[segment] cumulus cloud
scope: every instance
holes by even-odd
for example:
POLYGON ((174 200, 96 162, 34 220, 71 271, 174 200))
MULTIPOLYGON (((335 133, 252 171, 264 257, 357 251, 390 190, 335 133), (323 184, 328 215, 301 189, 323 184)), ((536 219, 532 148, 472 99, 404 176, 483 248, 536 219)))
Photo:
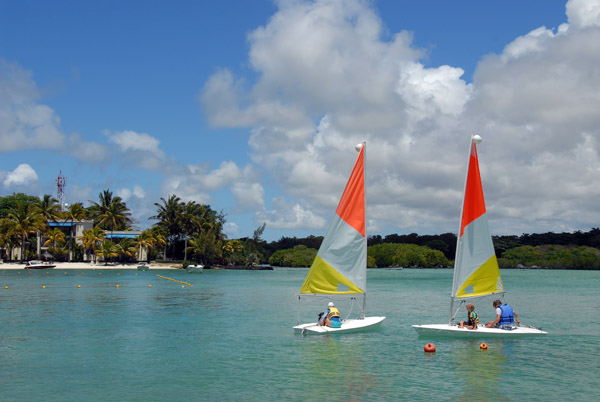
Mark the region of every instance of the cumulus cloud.
POLYGON ((566 12, 570 23, 576 28, 596 27, 600 27, 600 0, 569 0, 566 5, 566 12))
POLYGON ((142 187, 138 185, 134 185, 133 188, 134 189, 124 188, 117 190, 117 195, 122 198, 122 199, 125 203, 133 197, 140 199, 146 198, 145 197, 146 193, 142 187))
POLYGON ((354 144, 367 139, 367 187, 369 227, 396 232, 421 231, 437 233, 456 230, 464 181, 470 133, 481 133, 480 158, 492 229, 496 234, 588 228, 600 219, 600 208, 588 201, 600 197, 600 177, 598 169, 600 61, 600 0, 570 0, 566 6, 568 21, 556 28, 539 27, 516 38, 499 54, 486 56, 478 65, 472 84, 464 82, 460 66, 427 67, 420 61, 424 53, 413 46, 411 33, 403 32, 388 36, 369 2, 332 0, 328 1, 283 1, 268 23, 249 34, 249 61, 258 79, 248 83, 224 69, 212 76, 202 90, 201 99, 210 121, 217 126, 249 126, 252 159, 263 167, 286 194, 265 204, 257 219, 274 228, 324 228, 324 219, 336 205, 356 155, 352 151, 354 144))
POLYGON ((60 120, 52 108, 39 102, 39 91, 30 73, 17 64, 0 59, 0 152, 8 152, 29 149, 55 149, 60 147, 66 138, 60 127, 60 120))
POLYGON ((33 183, 37 183, 38 179, 38 176, 34 169, 28 164, 21 164, 11 172, 9 172, 3 182, 4 186, 8 188, 15 187, 29 186, 33 183))
POLYGON ((237 207, 236 210, 240 212, 256 210, 260 210, 264 205, 264 188, 260 183, 239 182, 232 184, 231 191, 235 198, 237 203, 237 207))
POLYGON ((166 165, 167 161, 164 153, 159 147, 160 141, 154 137, 146 133, 140 133, 130 130, 112 132, 106 129, 104 133, 108 138, 110 142, 115 143, 119 152, 119 162, 129 165, 155 171, 162 171, 168 168, 166 165))
POLYGON ((224 225, 223 230, 226 235, 230 238, 236 238, 240 236, 239 229, 238 225, 234 222, 226 222, 224 225))
POLYGON ((321 229, 325 228, 327 221, 323 218, 306 209, 299 203, 291 203, 278 196, 273 202, 273 207, 269 210, 264 210, 257 213, 257 221, 265 222, 268 227, 278 229, 321 229))

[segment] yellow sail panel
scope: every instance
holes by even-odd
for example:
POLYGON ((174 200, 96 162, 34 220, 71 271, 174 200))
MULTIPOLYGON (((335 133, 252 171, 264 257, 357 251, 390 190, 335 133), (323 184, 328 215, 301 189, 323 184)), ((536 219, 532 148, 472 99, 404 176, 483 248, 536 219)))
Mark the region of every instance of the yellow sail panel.
POLYGON ((300 294, 349 294, 364 293, 363 291, 341 274, 318 255, 317 255, 300 290, 300 294))
POLYGON ((503 285, 500 274, 499 268, 495 254, 475 270, 468 278, 457 291, 456 297, 470 297, 486 295, 503 291, 503 285))

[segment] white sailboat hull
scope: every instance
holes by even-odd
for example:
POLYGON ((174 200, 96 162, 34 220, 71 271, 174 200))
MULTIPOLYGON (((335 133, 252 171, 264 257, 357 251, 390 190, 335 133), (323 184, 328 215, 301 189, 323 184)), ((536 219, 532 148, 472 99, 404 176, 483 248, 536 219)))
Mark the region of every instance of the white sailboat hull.
POLYGON ((477 330, 470 330, 466 328, 460 328, 455 325, 451 326, 447 324, 433 324, 429 325, 412 325, 420 337, 447 337, 470 338, 505 337, 506 338, 539 335, 543 335, 548 333, 537 328, 522 326, 514 326, 512 330, 493 328, 487 328, 483 325, 479 325, 477 330))
POLYGON ((293 327, 294 331, 298 333, 315 335, 359 332, 376 328, 384 321, 386 317, 378 316, 366 317, 363 319, 348 319, 343 321, 341 328, 332 328, 325 326, 318 325, 317 322, 298 325, 293 327))

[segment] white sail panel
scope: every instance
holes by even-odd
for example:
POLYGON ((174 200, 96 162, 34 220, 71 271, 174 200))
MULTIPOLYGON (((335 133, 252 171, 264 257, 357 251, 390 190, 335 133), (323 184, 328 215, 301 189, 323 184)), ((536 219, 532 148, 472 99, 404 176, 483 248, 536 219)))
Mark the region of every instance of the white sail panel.
POLYGON ((366 291, 366 283, 367 239, 338 216, 336 215, 333 220, 319 250, 318 255, 350 281, 363 291, 366 291))

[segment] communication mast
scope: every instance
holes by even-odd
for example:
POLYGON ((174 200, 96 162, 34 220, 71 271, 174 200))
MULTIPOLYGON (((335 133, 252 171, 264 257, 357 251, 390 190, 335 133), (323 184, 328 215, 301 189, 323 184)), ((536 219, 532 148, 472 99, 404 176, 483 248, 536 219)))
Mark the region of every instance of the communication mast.
POLYGON ((56 180, 57 186, 57 196, 58 202, 60 206, 60 211, 64 211, 65 201, 65 195, 64 191, 67 184, 66 176, 65 178, 62 174, 62 171, 60 171, 58 176, 56 180))

